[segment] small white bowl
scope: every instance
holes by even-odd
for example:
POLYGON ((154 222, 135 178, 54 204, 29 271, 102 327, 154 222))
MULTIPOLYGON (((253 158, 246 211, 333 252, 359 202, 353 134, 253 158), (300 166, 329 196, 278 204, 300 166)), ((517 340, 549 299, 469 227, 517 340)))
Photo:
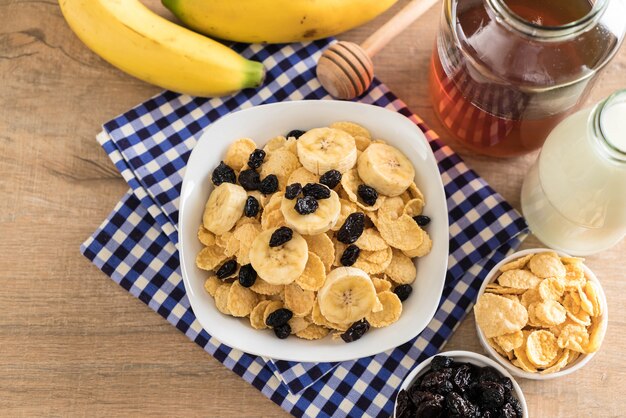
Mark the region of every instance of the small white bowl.
MULTIPOLYGON (((428 358, 412 370, 405 378, 397 394, 402 390, 407 390, 416 379, 427 371, 434 357, 439 356, 444 356, 451 357, 456 361, 470 363, 480 367, 491 366, 504 376, 509 378, 512 382, 515 394, 521 404, 523 411, 523 418, 528 418, 528 411, 526 401, 523 393, 520 387, 511 374, 499 364, 487 357, 477 353, 466 351, 450 351, 440 353, 435 356, 428 358)), ((396 418, 397 398, 396 394, 396 401, 394 407, 394 418, 396 418)))
MULTIPOLYGON (((488 342, 482 331, 476 322, 476 328, 480 343, 486 352, 512 374, 517 377, 535 380, 548 380, 568 375, 578 370, 586 365, 593 357, 596 353, 585 354, 581 354, 574 362, 557 372, 548 374, 534 373, 525 371, 512 364, 508 359, 500 355, 488 342)), ((547 252, 554 252, 563 257, 570 257, 567 253, 545 248, 537 248, 533 249, 528 249, 517 252, 507 257, 495 266, 488 274, 479 291, 477 301, 485 291, 487 284, 493 282, 500 273, 499 269, 503 265, 529 254, 533 254, 547 252)), ((586 278, 596 284, 599 294, 602 307, 602 328, 601 332, 603 340, 608 322, 608 309, 606 297, 600 282, 592 271, 584 264, 584 270, 586 278)))

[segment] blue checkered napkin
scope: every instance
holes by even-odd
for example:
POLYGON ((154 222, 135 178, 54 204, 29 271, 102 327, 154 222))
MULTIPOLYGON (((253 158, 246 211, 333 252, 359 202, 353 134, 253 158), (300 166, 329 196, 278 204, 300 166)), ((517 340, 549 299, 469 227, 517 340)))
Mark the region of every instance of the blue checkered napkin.
MULTIPOLYGON (((314 364, 273 361, 239 352, 221 344, 201 329, 190 308, 180 276, 176 234, 178 198, 184 165, 203 128, 211 122, 235 109, 278 100, 327 97, 314 78, 314 66, 320 51, 328 44, 322 41, 298 46, 239 47, 239 51, 249 57, 263 60, 268 70, 268 84, 262 90, 245 92, 226 99, 195 99, 166 92, 135 108, 105 125, 105 130, 98 138, 130 186, 130 190, 99 229, 83 245, 82 252, 109 276, 164 317, 224 364, 294 415, 386 416, 392 412, 394 395, 404 376, 418 362, 438 351, 467 312, 487 271, 505 255, 517 247, 525 235, 526 227, 521 217, 472 171, 447 147, 441 145, 418 118, 410 116, 427 134, 439 165, 448 198, 451 230, 449 270, 440 306, 429 326, 416 338, 400 347, 372 357, 336 364, 314 364)), ((362 101, 394 109, 410 117, 409 109, 377 81, 362 101)))

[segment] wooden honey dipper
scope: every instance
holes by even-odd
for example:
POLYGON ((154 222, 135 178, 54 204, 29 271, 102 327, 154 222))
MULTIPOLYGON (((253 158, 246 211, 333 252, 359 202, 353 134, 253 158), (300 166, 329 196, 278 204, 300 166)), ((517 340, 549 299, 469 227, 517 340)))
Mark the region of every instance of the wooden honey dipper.
POLYGON ((438 1, 436 0, 412 0, 393 17, 363 42, 360 46, 352 42, 340 41, 333 44, 323 53, 318 62, 317 69, 317 76, 320 82, 329 94, 336 98, 347 100, 352 99, 362 94, 369 88, 374 75, 372 58, 394 38, 403 31, 438 1))

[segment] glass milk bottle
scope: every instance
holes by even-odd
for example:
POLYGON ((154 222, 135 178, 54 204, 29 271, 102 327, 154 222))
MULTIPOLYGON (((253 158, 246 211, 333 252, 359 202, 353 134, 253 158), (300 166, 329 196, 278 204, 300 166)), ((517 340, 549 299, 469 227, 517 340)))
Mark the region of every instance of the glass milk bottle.
POLYGON ((620 90, 591 109, 581 110, 562 121, 549 135, 537 160, 527 175, 522 188, 522 209, 531 230, 542 242, 551 247, 575 255, 587 255, 607 249, 619 242, 626 234, 626 90, 620 90))

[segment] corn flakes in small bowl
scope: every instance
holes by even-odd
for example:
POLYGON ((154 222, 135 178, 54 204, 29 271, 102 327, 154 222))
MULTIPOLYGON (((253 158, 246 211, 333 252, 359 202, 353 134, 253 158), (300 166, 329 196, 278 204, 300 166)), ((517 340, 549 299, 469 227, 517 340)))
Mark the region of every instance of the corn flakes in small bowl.
POLYGON ((490 271, 481 287, 474 311, 479 339, 485 350, 514 376, 536 380, 545 380, 565 376, 585 366, 599 349, 606 331, 608 316, 606 297, 596 276, 584 263, 584 259, 548 249, 528 249, 513 254, 501 261, 490 271))

